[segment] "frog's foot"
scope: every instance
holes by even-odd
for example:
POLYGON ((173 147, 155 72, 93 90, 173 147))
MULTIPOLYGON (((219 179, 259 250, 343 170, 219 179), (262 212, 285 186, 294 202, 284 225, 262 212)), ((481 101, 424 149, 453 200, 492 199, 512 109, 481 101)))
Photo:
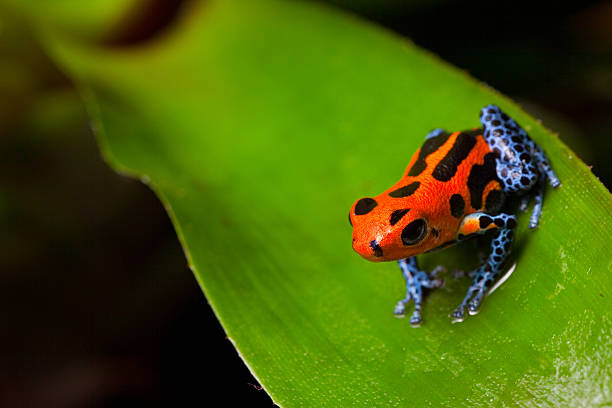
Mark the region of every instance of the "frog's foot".
POLYGON ((430 277, 435 278, 441 273, 443 273, 447 272, 447 270, 444 266, 440 265, 439 265, 435 267, 429 274, 430 277))
POLYGON ((453 322, 462 322, 465 318, 465 312, 466 306, 470 315, 474 315, 478 313, 478 310, 490 284, 492 283, 498 271, 493 271, 491 265, 486 264, 474 271, 475 277, 463 301, 454 311, 451 316, 453 318, 453 322))
POLYGON ((552 188, 557 188, 561 186, 561 183, 557 176, 550 166, 548 159, 546 155, 538 145, 534 143, 533 150, 536 160, 539 169, 541 173, 545 175, 548 181, 552 188))
MULTIPOLYGON (((544 178, 540 178, 536 185, 534 186, 533 191, 536 191, 533 195, 534 199, 534 204, 532 213, 530 217, 529 228, 533 229, 537 228, 541 216, 542 208, 543 197, 544 193, 546 180, 544 178)), ((521 199, 519 206, 519 210, 522 212, 527 212, 528 206, 531 196, 530 194, 525 194, 521 199)))
POLYGON ((421 312, 423 299, 423 292, 424 288, 431 289, 443 286, 444 281, 436 278, 439 273, 445 270, 445 268, 438 266, 429 274, 419 269, 417 265, 415 256, 410 258, 402 259, 398 261, 399 266, 406 281, 406 297, 398 302, 394 310, 395 317, 403 317, 405 314, 405 305, 412 299, 416 305, 410 320, 410 324, 414 327, 418 327, 422 322, 421 312))

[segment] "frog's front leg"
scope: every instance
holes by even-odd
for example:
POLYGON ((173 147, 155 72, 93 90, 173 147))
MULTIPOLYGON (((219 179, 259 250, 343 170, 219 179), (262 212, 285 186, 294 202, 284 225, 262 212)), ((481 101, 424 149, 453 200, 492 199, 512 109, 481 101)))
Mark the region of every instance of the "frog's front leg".
POLYGON ((430 274, 418 268, 416 257, 413 257, 401 259, 397 262, 406 281, 406 297, 398 302, 394 310, 395 317, 403 317, 405 313, 405 304, 411 300, 414 300, 415 308, 410 320, 412 326, 417 327, 422 321, 421 312, 423 297, 423 288, 431 289, 443 286, 443 280, 435 279, 437 274, 445 268, 439 266, 434 269, 430 274))
POLYGON ((462 321, 465 316, 465 311, 466 307, 471 315, 476 313, 485 294, 488 288, 498 274, 505 259, 510 252, 513 235, 513 231, 516 226, 516 218, 512 215, 504 214, 492 215, 481 212, 477 212, 464 217, 458 233, 458 240, 462 240, 470 235, 477 234, 483 234, 489 230, 495 230, 491 242, 491 253, 482 265, 473 272, 473 281, 463 301, 455 310, 452 314, 453 321, 462 321))

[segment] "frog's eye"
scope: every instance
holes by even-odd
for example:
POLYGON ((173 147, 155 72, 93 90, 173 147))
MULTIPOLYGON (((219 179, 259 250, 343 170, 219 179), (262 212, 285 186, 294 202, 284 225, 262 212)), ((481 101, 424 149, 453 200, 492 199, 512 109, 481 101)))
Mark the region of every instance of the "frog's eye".
POLYGON ((413 221, 405 227, 402 231, 401 236, 402 242, 406 245, 414 245, 423 240, 426 235, 427 229, 427 225, 425 219, 418 219, 413 221))

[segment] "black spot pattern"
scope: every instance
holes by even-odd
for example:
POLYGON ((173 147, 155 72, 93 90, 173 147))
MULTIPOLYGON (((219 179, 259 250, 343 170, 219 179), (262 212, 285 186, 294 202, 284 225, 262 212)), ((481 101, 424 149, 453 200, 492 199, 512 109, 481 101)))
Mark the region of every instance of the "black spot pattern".
POLYGON ((481 229, 485 229, 488 226, 493 222, 493 218, 487 216, 483 216, 479 218, 479 225, 481 229))
POLYGON ((463 216, 465 208, 465 202, 463 198, 460 194, 453 194, 450 199, 450 211, 452 216, 459 219, 463 216))
POLYGON ((505 194, 500 190, 491 190, 488 194, 485 201, 485 209, 487 213, 495 214, 500 211, 505 199, 505 194))
POLYGON ((449 181, 456 174, 458 166, 465 160, 476 143, 476 139, 472 133, 462 132, 457 137, 452 147, 446 155, 439 161, 431 175, 436 179, 443 182, 449 181))
POLYGON ((399 209, 401 210, 396 210, 392 212, 390 219, 390 225, 394 225, 402 219, 410 210, 411 209, 399 209))
POLYGON ((411 195, 419 188, 420 184, 421 183, 417 181, 405 186, 400 188, 389 193, 389 196, 395 198, 400 198, 407 197, 411 195))
POLYGON ((370 198, 361 198, 357 203, 355 207, 355 214, 358 215, 364 215, 368 213, 374 209, 378 204, 377 203, 374 199, 370 198))
POLYGON ((482 196, 485 188, 488 183, 493 180, 497 180, 495 157, 494 153, 487 153, 484 158, 484 163, 481 165, 474 165, 471 170, 469 175, 467 184, 470 192, 471 206, 475 209, 482 209, 483 200, 482 196))
POLYGON ((349 211, 348 217, 349 223, 351 226, 352 227, 353 225, 352 224, 351 215, 349 211))
POLYGON ((426 140, 420 149, 418 157, 416 161, 409 171, 406 175, 409 176, 417 176, 423 172, 426 168, 426 157, 439 149, 449 138, 450 134, 445 132, 438 135, 439 136, 432 137, 426 140))
MULTIPOLYGON (((506 224, 507 228, 512 229, 514 229, 515 228, 517 224, 515 219, 514 218, 510 218, 507 222, 506 224)), ((511 232, 510 235, 512 235, 511 232)))

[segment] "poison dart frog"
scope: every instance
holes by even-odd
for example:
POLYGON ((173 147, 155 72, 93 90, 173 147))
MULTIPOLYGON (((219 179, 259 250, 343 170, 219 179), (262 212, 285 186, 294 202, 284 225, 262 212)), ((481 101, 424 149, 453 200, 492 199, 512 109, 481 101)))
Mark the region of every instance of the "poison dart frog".
POLYGON ((413 156, 402 178, 398 182, 378 196, 362 198, 356 201, 350 209, 349 221, 353 227, 352 248, 365 259, 376 262, 397 260, 406 284, 406 296, 395 305, 394 315, 404 317, 407 302, 413 300, 415 305, 410 324, 417 327, 422 321, 423 290, 441 287, 444 281, 436 277, 443 268, 439 267, 428 273, 418 267, 416 255, 449 246, 478 235, 490 238, 490 253, 482 265, 469 274, 474 279, 462 302, 451 315, 454 321, 463 321, 466 308, 471 315, 476 313, 490 285, 499 273, 503 263, 510 252, 514 230, 517 224, 515 215, 508 212, 505 199, 510 196, 522 196, 519 209, 525 211, 532 195, 535 202, 528 227, 537 228, 541 213, 544 189, 547 180, 554 189, 561 185, 544 152, 514 120, 494 105, 484 106, 480 113, 481 129, 450 133, 442 129, 434 129, 426 137, 423 145, 413 156))

